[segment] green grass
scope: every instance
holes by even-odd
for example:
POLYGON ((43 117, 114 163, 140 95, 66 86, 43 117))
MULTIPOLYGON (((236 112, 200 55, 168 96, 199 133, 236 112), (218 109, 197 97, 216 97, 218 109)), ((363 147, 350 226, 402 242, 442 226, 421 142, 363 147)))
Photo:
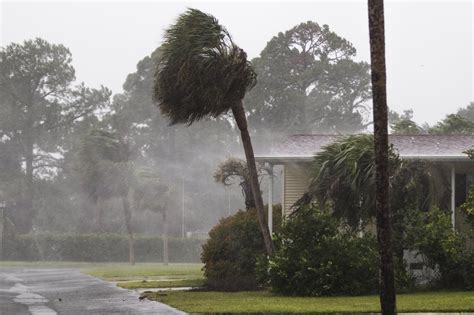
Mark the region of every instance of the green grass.
POLYGON ((144 280, 142 281, 124 281, 116 283, 118 286, 126 289, 157 288, 162 288, 185 287, 198 287, 204 285, 204 279, 185 279, 183 280, 154 280, 148 281, 144 280))
MULTIPOLYGON (((229 293, 215 292, 199 292, 189 291, 185 292, 175 291, 168 291, 164 293, 148 293, 144 295, 148 298, 162 302, 189 313, 317 313, 337 313, 380 312, 378 296, 338 297, 285 297, 273 295, 266 291, 229 293)), ((459 312, 474 311, 474 292, 424 292, 409 294, 401 294, 397 296, 397 307, 399 312, 459 312)))
POLYGON ((133 266, 126 264, 107 264, 82 268, 81 271, 96 277, 111 281, 145 280, 173 280, 196 279, 202 278, 201 264, 173 264, 165 265, 157 263, 138 263, 133 266))
POLYGON ((72 268, 79 269, 81 272, 109 281, 117 282, 118 286, 131 289, 140 288, 152 288, 161 287, 159 288, 197 286, 202 285, 203 279, 202 264, 195 264, 175 263, 167 265, 160 263, 138 263, 132 266, 127 263, 93 263, 71 262, 1 262, 0 266, 33 268, 38 267, 72 268))

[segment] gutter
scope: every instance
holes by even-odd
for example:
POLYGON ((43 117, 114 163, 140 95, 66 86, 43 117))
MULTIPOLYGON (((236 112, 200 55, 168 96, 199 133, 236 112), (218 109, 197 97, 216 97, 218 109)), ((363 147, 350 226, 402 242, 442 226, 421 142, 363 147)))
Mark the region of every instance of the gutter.
MULTIPOLYGON (((400 155, 401 159, 412 160, 424 160, 442 162, 474 162, 474 160, 472 160, 466 155, 400 155)), ((296 155, 292 156, 255 156, 256 161, 261 162, 265 162, 273 164, 282 164, 304 162, 311 162, 314 160, 314 156, 308 155, 296 155)))

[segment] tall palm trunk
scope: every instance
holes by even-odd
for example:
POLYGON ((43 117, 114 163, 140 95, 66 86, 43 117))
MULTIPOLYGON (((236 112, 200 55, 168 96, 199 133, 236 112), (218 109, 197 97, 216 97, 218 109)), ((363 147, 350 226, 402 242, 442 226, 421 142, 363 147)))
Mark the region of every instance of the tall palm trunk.
POLYGON ((126 194, 122 197, 123 211, 124 211, 125 223, 129 239, 129 261, 131 265, 135 265, 135 260, 134 241, 133 232, 131 220, 131 216, 130 205, 128 197, 128 194, 126 194))
POLYGON ((368 0, 369 29, 370 37, 371 63, 372 90, 373 96, 374 146, 375 144, 376 187, 376 208, 377 236, 379 247, 381 280, 380 295, 380 299, 382 314, 386 315, 391 314, 396 314, 396 295, 394 282, 393 259, 391 236, 391 219, 389 197, 389 180, 388 147, 387 111, 386 88, 385 50, 384 31, 384 11, 383 0, 368 0))
POLYGON ((249 177, 252 190, 254 197, 260 227, 263 237, 267 253, 270 257, 273 255, 275 250, 266 220, 262 197, 259 184, 253 149, 247 125, 247 121, 242 101, 232 107, 232 111, 236 122, 240 131, 246 157, 248 170, 249 170, 249 177))

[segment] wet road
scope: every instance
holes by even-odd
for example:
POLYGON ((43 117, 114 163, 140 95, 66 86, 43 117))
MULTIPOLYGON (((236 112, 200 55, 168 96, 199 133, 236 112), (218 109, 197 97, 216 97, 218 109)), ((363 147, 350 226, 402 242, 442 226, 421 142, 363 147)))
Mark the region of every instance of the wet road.
POLYGON ((120 288, 112 284, 82 273, 73 269, 22 268, 0 267, 0 315, 15 314, 49 315, 58 314, 159 314, 180 315, 184 313, 161 303, 144 300, 139 300, 138 293, 120 288))

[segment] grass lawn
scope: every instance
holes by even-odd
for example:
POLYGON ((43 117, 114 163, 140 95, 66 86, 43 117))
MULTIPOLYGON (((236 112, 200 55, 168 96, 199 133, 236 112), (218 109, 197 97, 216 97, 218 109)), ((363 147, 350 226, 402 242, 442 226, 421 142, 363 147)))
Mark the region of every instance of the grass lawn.
POLYGON ((204 279, 184 279, 182 280, 153 280, 131 281, 127 281, 117 282, 117 285, 123 288, 129 289, 162 288, 185 287, 198 287, 204 285, 204 279))
MULTIPOLYGON (((168 291, 163 293, 145 293, 148 298, 162 302, 189 313, 314 313, 318 312, 324 313, 380 312, 378 296, 338 297, 287 297, 277 296, 265 291, 228 293, 214 292, 168 291)), ((399 312, 447 312, 474 311, 474 292, 422 292, 410 294, 401 294, 397 296, 397 307, 399 312)))
POLYGON ((71 262, 1 262, 0 266, 23 267, 32 268, 36 267, 57 268, 70 268, 79 269, 81 272, 109 281, 117 282, 117 285, 127 289, 144 288, 152 288, 161 287, 159 288, 197 286, 201 285, 203 281, 202 264, 195 264, 175 263, 167 265, 160 263, 138 263, 132 266, 127 263, 93 263, 71 262))

